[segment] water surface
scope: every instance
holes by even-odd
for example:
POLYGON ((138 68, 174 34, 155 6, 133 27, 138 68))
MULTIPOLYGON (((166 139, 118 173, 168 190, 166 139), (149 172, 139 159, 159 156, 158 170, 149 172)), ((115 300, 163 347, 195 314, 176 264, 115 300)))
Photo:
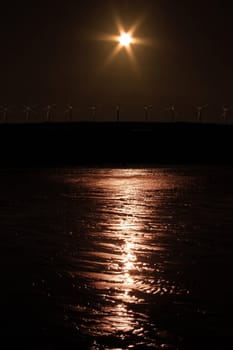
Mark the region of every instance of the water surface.
POLYGON ((0 177, 1 280, 2 336, 10 343, 15 340, 27 349, 192 349, 227 349, 232 340, 232 300, 233 284, 232 280, 233 226, 233 168, 172 166, 160 168, 105 168, 31 169, 1 170, 0 177))

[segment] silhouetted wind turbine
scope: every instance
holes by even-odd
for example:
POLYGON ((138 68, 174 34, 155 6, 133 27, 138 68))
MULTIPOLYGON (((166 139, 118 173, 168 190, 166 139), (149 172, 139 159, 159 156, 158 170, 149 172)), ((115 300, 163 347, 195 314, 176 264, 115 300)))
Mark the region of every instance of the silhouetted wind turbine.
POLYGON ((117 104, 115 109, 116 113, 116 120, 119 121, 120 119, 120 106, 118 105, 117 104))
POLYGON ((29 121, 32 113, 36 114, 36 111, 35 113, 34 108, 38 107, 35 105, 31 107, 32 106, 24 105, 23 113, 24 111, 26 118, 27 121, 29 121))
POLYGON ((55 104, 49 105, 48 105, 42 110, 46 112, 46 121, 51 121, 52 119, 52 112, 54 108, 56 105, 55 104))
POLYGON ((10 112, 10 108, 7 106, 1 106, 0 111, 2 113, 4 122, 6 122, 8 118, 8 113, 10 112))
POLYGON ((221 117, 223 118, 224 122, 227 122, 228 113, 232 108, 233 110, 233 107, 228 107, 222 106, 222 112, 221 117))
POLYGON ((96 105, 92 105, 91 108, 91 113, 93 122, 94 121, 96 120, 97 106, 96 105))
POLYGON ((71 121, 73 120, 73 107, 70 103, 64 113, 65 117, 67 114, 69 121, 71 121))
POLYGON ((148 121, 149 119, 149 112, 152 108, 152 105, 144 105, 144 112, 145 120, 148 121))
POLYGON ((171 122, 175 122, 176 117, 177 113, 174 105, 173 105, 171 106, 170 106, 164 110, 171 112, 169 113, 171 113, 171 122))
POLYGON ((200 106, 196 106, 197 114, 197 120, 198 122, 202 122, 203 121, 202 117, 203 113, 203 110, 207 108, 208 106, 208 104, 200 106))

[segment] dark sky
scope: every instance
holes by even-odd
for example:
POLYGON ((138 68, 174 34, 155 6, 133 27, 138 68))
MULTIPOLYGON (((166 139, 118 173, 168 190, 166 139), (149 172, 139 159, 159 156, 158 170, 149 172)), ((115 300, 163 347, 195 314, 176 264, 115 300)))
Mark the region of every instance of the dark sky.
POLYGON ((233 32, 233 7, 230 1, 211 1, 157 0, 79 1, 51 1, 32 1, 17 1, 17 5, 12 1, 6 1, 1 6, 0 22, 1 54, 1 77, 0 81, 1 97, 0 103, 48 103, 66 103, 70 101, 84 101, 92 103, 130 103, 169 102, 183 101, 190 103, 213 103, 233 103, 233 50, 232 46, 233 32), (113 13, 118 13, 126 29, 144 15, 144 20, 136 32, 137 36, 153 39, 154 44, 150 46, 135 46, 134 50, 139 66, 139 72, 135 72, 124 50, 105 68, 104 63, 116 44, 94 40, 98 33, 118 34, 113 13))

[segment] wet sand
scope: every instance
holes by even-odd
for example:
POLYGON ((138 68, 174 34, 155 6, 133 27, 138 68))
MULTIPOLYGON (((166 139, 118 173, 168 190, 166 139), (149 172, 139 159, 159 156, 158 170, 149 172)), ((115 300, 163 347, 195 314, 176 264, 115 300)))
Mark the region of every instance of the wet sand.
POLYGON ((196 166, 174 166, 170 167, 138 168, 70 168, 2 169, 0 173, 0 215, 1 249, 0 253, 1 279, 1 338, 10 349, 12 345, 25 349, 132 349, 228 349, 233 337, 231 317, 233 310, 232 294, 233 290, 232 278, 233 228, 233 188, 232 181, 233 171, 232 167, 196 166))

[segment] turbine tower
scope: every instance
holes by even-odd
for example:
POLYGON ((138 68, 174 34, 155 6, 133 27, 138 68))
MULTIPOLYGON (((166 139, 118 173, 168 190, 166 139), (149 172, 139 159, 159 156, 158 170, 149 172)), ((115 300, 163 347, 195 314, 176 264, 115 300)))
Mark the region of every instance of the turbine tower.
POLYGON ((34 108, 36 108, 36 105, 31 107, 32 106, 26 105, 24 105, 24 107, 23 112, 24 112, 26 117, 26 121, 30 121, 31 117, 32 112, 33 113, 36 114, 36 111, 35 113, 34 108))
POLYGON ((65 116, 68 116, 68 120, 71 121, 73 120, 73 107, 70 103, 64 113, 65 116))
POLYGON ((202 116, 203 114, 203 110, 207 108, 208 107, 207 103, 206 105, 198 106, 196 106, 197 116, 197 120, 198 122, 202 122, 203 120, 202 116))
POLYGON ((116 105, 115 109, 116 113, 116 119, 118 123, 120 120, 120 105, 116 105))
POLYGON ((165 109, 166 111, 170 112, 171 122, 175 122, 176 117, 177 113, 174 105, 172 105, 165 109))
POLYGON ((226 123, 228 120, 228 114, 230 113, 228 113, 232 108, 233 110, 233 107, 228 107, 222 106, 222 112, 221 116, 224 122, 226 123))
POLYGON ((45 118, 46 122, 48 122, 52 120, 52 113, 54 109, 55 105, 56 104, 51 104, 53 105, 48 105, 42 110, 45 111, 45 118))
POLYGON ((94 121, 96 120, 97 106, 96 105, 92 105, 91 108, 91 113, 93 122, 94 121))
POLYGON ((1 106, 0 110, 0 114, 1 112, 3 116, 3 121, 6 122, 7 122, 9 111, 10 113, 10 108, 7 106, 1 106))
POLYGON ((152 105, 144 105, 144 113, 145 121, 148 121, 149 119, 149 113, 152 108, 152 105))

